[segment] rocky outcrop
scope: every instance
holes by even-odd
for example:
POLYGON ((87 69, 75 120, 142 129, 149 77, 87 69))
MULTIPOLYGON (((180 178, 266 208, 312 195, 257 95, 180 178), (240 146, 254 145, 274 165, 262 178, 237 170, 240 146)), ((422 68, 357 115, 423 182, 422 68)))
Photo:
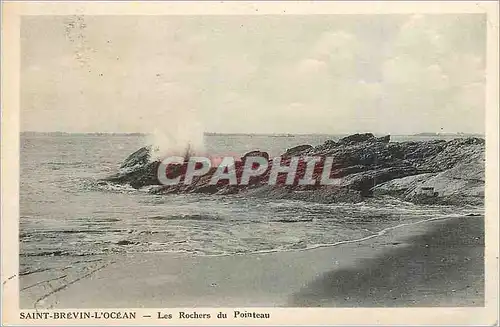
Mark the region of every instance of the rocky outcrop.
POLYGON ((403 198, 405 200, 417 203, 448 204, 453 205, 461 205, 466 204, 475 205, 484 203, 484 187, 485 183, 484 174, 484 154, 477 157, 468 158, 467 162, 461 162, 449 169, 430 177, 417 187, 415 187, 403 198), (431 190, 435 193, 433 197, 422 196, 422 190, 426 189, 431 190))
POLYGON ((387 195, 400 198, 406 198, 409 193, 414 191, 417 188, 432 177, 436 175, 436 173, 425 173, 419 174, 396 179, 380 184, 376 186, 372 189, 372 194, 375 196, 382 196, 387 195))
POLYGON ((298 146, 297 146, 287 150, 285 153, 285 155, 293 156, 300 155, 304 153, 308 153, 306 152, 314 147, 310 145, 300 145, 298 146))
POLYGON ((151 161, 151 146, 148 146, 141 148, 127 157, 120 166, 119 171, 115 174, 105 179, 105 181, 120 184, 128 184, 135 188, 139 188, 144 186, 155 185, 159 184, 157 177, 157 170, 160 162, 151 161))
POLYGON ((149 146, 141 148, 127 157, 123 162, 120 167, 120 169, 124 170, 129 169, 133 170, 134 167, 141 166, 148 164, 150 162, 151 154, 151 146, 149 146))
MULTIPOLYGON (((441 140, 397 142, 390 142, 390 136, 376 137, 370 133, 351 135, 336 141, 329 140, 319 146, 303 145, 286 150, 281 157, 281 165, 288 165, 292 157, 301 157, 297 171, 297 175, 291 186, 285 183, 287 175, 279 174, 276 185, 268 185, 273 159, 265 152, 258 150, 247 153, 234 162, 238 185, 229 185, 228 180, 221 180, 213 186, 210 182, 217 169, 212 167, 206 175, 194 179, 192 183, 167 186, 161 184, 157 179, 158 161, 151 161, 151 147, 144 147, 127 157, 116 174, 105 179, 105 181, 122 184, 129 184, 135 188, 158 185, 150 191, 159 194, 180 193, 241 194, 271 198, 299 199, 309 201, 329 203, 336 202, 359 202, 368 197, 377 196, 391 196, 418 203, 453 204, 477 204, 482 203, 484 196, 484 140, 479 138, 461 138, 448 141, 441 140), (268 169, 262 175, 250 178, 248 185, 241 185, 240 182, 246 158, 256 156, 263 157, 268 163, 268 169), (306 165, 302 159, 315 156, 322 159, 316 164, 312 177, 315 183, 311 185, 300 185, 299 180, 305 175, 306 165), (333 161, 330 177, 336 182, 332 185, 322 185, 320 182, 326 157, 333 161)), ((169 168, 168 174, 182 177, 186 170, 187 162, 169 168)))
POLYGON ((143 165, 137 165, 132 167, 128 167, 124 169, 120 169, 118 173, 108 177, 103 180, 105 181, 118 184, 128 184, 134 188, 140 188, 145 186, 156 185, 160 185, 157 176, 157 171, 159 166, 159 162, 153 161, 155 162, 149 162, 143 165))
POLYGON ((440 152, 435 154, 425 162, 418 166, 421 169, 433 172, 419 174, 393 180, 380 184, 372 189, 373 195, 390 195, 406 201, 423 204, 472 205, 484 204, 485 169, 484 142, 479 139, 462 139, 450 141, 440 152))

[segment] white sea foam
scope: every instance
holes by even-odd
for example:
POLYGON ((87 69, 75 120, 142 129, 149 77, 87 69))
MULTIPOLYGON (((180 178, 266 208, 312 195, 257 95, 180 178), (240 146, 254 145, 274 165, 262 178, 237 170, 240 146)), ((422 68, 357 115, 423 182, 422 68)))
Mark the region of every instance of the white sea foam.
POLYGON ((204 136, 202 126, 194 120, 188 120, 187 117, 185 121, 172 123, 162 128, 157 127, 148 135, 147 142, 152 145, 152 153, 151 160, 155 160, 162 159, 168 156, 179 156, 183 157, 187 155, 197 155, 204 154, 205 149, 204 140, 204 136))

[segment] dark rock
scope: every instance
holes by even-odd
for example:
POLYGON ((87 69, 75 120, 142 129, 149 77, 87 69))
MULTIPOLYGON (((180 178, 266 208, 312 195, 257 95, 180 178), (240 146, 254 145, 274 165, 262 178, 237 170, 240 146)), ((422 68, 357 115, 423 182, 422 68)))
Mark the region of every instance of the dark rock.
POLYGON ((399 159, 404 159, 405 155, 405 150, 401 143, 389 143, 387 146, 387 150, 391 156, 392 158, 399 159))
MULTIPOLYGON (((151 161, 151 147, 144 147, 130 155, 122 164, 120 170, 103 181, 129 185, 135 188, 154 185, 150 192, 156 194, 187 193, 228 194, 241 194, 278 199, 291 199, 325 203, 344 202, 358 202, 369 196, 387 195, 418 203, 455 204, 481 204, 484 200, 484 140, 477 138, 462 138, 449 141, 440 140, 399 142, 390 142, 390 135, 377 138, 371 133, 349 135, 336 142, 330 139, 320 146, 302 145, 288 149, 281 159, 281 165, 289 164, 291 157, 304 155, 321 157, 322 161, 316 164, 313 174, 314 185, 299 185, 298 180, 304 176, 306 168, 304 161, 299 161, 296 179, 292 185, 285 185, 287 175, 279 174, 277 185, 267 185, 272 164, 267 152, 257 150, 246 153, 235 165, 237 178, 240 182, 245 160, 251 156, 259 156, 268 160, 268 169, 263 175, 251 178, 249 185, 228 185, 227 180, 221 180, 215 186, 209 183, 216 168, 212 168, 208 174, 197 178, 189 185, 182 184, 169 186, 160 185, 157 177, 158 161, 151 161), (320 185, 320 181, 326 157, 330 157, 333 162, 330 177, 335 179, 335 185, 320 185), (432 193, 419 191, 421 186, 434 190, 432 193)), ((169 166, 168 174, 182 177, 186 168, 186 164, 169 166)))
POLYGON ((419 168, 429 171, 438 172, 453 168, 455 166, 461 163, 465 163, 484 160, 485 147, 484 140, 477 138, 471 138, 456 139, 443 143, 440 151, 436 151, 424 160, 418 163, 419 168))
POLYGON ((150 160, 151 152, 151 146, 146 146, 148 147, 143 147, 138 150, 127 157, 123 162, 120 167, 121 168, 132 168, 139 165, 143 165, 147 164, 150 160))
POLYGON ((158 171, 159 162, 149 162, 142 166, 136 166, 136 169, 129 171, 125 170, 104 179, 104 181, 120 184, 129 184, 134 188, 138 188, 151 185, 159 185, 160 183, 157 177, 158 171))
POLYGON ((388 143, 390 142, 390 135, 387 135, 382 137, 376 138, 376 140, 377 142, 388 143))
POLYGON ((424 160, 436 155, 444 149, 446 145, 446 141, 442 140, 432 140, 434 141, 410 142, 404 142, 400 144, 404 155, 403 159, 407 160, 413 164, 421 164, 424 160))
POLYGON ((288 148, 284 155, 293 156, 297 156, 313 148, 313 146, 309 145, 300 145, 289 149, 288 148))
POLYGON ((257 150, 255 150, 247 153, 241 158, 242 162, 245 162, 245 159, 248 157, 263 157, 267 160, 269 160, 269 154, 266 152, 261 151, 257 150))
POLYGON ((371 140, 375 140, 375 136, 371 133, 365 133, 361 134, 357 133, 359 134, 354 134, 340 139, 338 143, 343 144, 350 144, 368 141, 371 140))
POLYGON ((320 153, 327 150, 331 150, 340 144, 338 143, 333 140, 327 140, 322 144, 315 147, 314 150, 315 153, 320 153))

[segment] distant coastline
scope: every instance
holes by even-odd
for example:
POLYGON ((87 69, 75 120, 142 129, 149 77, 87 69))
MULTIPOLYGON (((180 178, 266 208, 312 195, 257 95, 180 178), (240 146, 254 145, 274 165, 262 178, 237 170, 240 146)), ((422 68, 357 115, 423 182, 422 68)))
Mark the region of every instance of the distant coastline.
MULTIPOLYGON (((82 135, 99 136, 145 136, 149 133, 135 132, 71 132, 53 131, 49 132, 33 131, 22 131, 20 134, 24 136, 35 135, 58 136, 82 135)), ((281 137, 312 136, 310 135, 323 136, 346 136, 350 134, 340 133, 338 134, 334 133, 330 134, 326 133, 295 133, 297 134, 289 133, 226 133, 204 132, 204 136, 258 136, 281 137)), ((453 133, 423 132, 422 133, 408 134, 389 134, 393 136, 411 136, 434 137, 480 137, 484 138, 486 134, 476 133, 465 133, 461 132, 453 133)), ((374 135, 378 136, 383 136, 388 134, 379 133, 374 135)))
POLYGON ((446 136, 473 137, 484 137, 485 135, 486 134, 474 133, 468 133, 460 132, 452 133, 432 132, 425 132, 421 133, 418 133, 410 135, 413 136, 437 136, 439 137, 446 136))

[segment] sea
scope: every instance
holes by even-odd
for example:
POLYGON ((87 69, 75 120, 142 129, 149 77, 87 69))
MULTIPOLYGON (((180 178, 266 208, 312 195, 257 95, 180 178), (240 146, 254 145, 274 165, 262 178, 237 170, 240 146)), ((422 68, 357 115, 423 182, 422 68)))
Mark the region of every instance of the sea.
MULTIPOLYGON (((100 179, 116 172, 121 162, 130 154, 148 143, 148 136, 139 134, 65 134, 22 133, 20 157, 20 218, 19 223, 20 257, 82 256, 127 253, 168 252, 212 256, 284 251, 300 251, 365 238, 398 225, 439 217, 455 216, 482 210, 483 208, 422 205, 417 205, 389 198, 370 199, 358 204, 322 204, 309 202, 246 197, 239 195, 204 195, 200 194, 156 195, 149 193, 147 189, 134 189, 128 186, 96 183, 100 179)), ((258 148, 276 156, 293 146, 304 144, 318 145, 329 139, 339 139, 338 135, 235 135, 206 134, 204 140, 206 149, 212 153, 242 154, 258 148)), ((391 139, 397 141, 431 139, 436 136, 396 136, 391 139)))

